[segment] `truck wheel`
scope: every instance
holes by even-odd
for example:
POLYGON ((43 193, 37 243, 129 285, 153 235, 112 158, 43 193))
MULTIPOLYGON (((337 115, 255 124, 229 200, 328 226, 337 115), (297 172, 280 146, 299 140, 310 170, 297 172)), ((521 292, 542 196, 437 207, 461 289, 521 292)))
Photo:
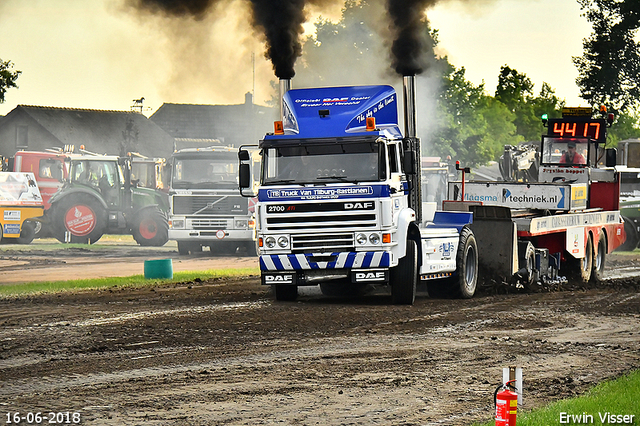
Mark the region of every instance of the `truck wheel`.
POLYGON ((581 259, 577 259, 570 256, 565 263, 567 266, 566 270, 567 274, 567 278, 577 284, 587 284, 589 281, 591 276, 593 260, 592 238, 590 234, 587 239, 585 250, 585 256, 581 259))
POLYGON ((466 225, 461 231, 459 244, 456 257, 456 261, 457 267, 456 272, 452 280, 454 294, 458 297, 467 299, 473 297, 476 291, 478 274, 478 253, 476 240, 474 234, 466 225))
POLYGON ((406 255, 400 259, 398 264, 391 272, 391 286, 392 304, 412 305, 415 301, 417 282, 417 253, 416 242, 413 240, 407 240, 406 255))
POLYGON ((624 227, 626 238, 625 242, 616 249, 616 251, 633 251, 637 247, 639 240, 638 234, 636 230, 636 226, 633 220, 623 216, 624 223, 624 227))
POLYGON ((351 298, 360 297, 364 295, 367 288, 367 284, 352 283, 349 279, 339 279, 321 283, 320 285, 320 289, 323 295, 330 297, 334 297, 351 298))
POLYGON ((601 230, 593 257, 592 266, 592 270, 590 280, 592 283, 596 283, 600 282, 604 280, 604 270, 606 259, 607 243, 605 234, 603 230, 601 230))
POLYGON ((199 243, 195 243, 183 241, 178 241, 177 243, 179 255, 188 255, 192 253, 197 253, 202 251, 202 247, 199 243))
POLYGON ((146 209, 138 214, 132 228, 132 235, 136 242, 141 246, 152 246, 156 247, 163 246, 168 240, 168 223, 164 214, 158 209, 146 209))
POLYGON ((36 222, 30 221, 24 221, 22 225, 22 230, 21 228, 20 236, 15 240, 19 244, 30 244, 35 237, 36 233, 36 222))
POLYGON ((81 197, 76 195, 70 196, 59 205, 55 207, 54 220, 52 227, 52 231, 56 239, 61 242, 65 242, 65 233, 69 231, 71 238, 71 243, 92 244, 99 240, 103 234, 106 226, 106 212, 100 204, 94 199, 87 196, 81 197))
POLYGON ((297 286, 293 285, 273 285, 273 289, 275 296, 276 301, 296 301, 298 294, 298 290, 297 286))

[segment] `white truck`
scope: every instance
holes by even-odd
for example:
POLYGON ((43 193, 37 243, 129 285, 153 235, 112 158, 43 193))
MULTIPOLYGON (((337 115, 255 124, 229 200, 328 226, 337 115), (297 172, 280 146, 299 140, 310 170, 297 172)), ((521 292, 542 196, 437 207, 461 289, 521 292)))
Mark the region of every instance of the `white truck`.
POLYGON ((207 148, 189 148, 178 151, 173 154, 170 161, 172 168, 170 190, 169 239, 177 241, 179 253, 183 255, 201 251, 203 247, 208 246, 211 252, 222 254, 230 254, 238 252, 255 255, 255 246, 251 202, 239 194, 237 179, 237 160, 238 150, 231 147, 209 147, 207 148))
MULTIPOLYGON (((529 214, 522 224, 511 215, 511 208, 493 203, 494 195, 482 195, 480 200, 445 203, 451 211, 436 209, 436 203, 425 203, 424 213, 421 193, 420 142, 415 135, 415 76, 404 76, 405 137, 398 128, 397 95, 391 86, 340 87, 288 90, 288 83, 282 84, 282 121, 275 123, 273 134, 267 134, 259 143, 262 165, 256 212, 256 229, 262 284, 273 286, 276 300, 295 300, 300 286, 318 285, 325 295, 357 295, 369 284, 390 285, 393 304, 413 304, 418 280, 426 282, 430 294, 446 293, 469 299, 475 294, 480 269, 501 279, 529 282, 556 278, 562 260, 568 260, 567 269, 592 272, 602 273, 604 254, 624 241, 624 229, 614 205, 600 206, 586 202, 585 182, 574 191, 571 205, 558 216, 546 216, 546 210, 529 214)), ((240 187, 244 194, 251 186, 251 154, 240 147, 240 187)), ((583 168, 554 167, 549 172, 551 181, 546 184, 555 189, 559 177, 576 175, 583 168)), ((615 172, 591 175, 599 177, 602 191, 615 191, 615 172)), ((515 193, 515 186, 498 190, 500 200, 505 191, 515 193)), ((452 192, 467 194, 454 186, 452 192)))

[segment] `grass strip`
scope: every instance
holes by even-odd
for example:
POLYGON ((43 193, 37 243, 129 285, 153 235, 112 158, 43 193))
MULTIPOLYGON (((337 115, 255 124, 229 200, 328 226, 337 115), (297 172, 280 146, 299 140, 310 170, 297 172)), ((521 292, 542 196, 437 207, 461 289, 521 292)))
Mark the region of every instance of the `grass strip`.
POLYGON ((253 268, 223 269, 196 271, 185 271, 173 272, 173 279, 145 279, 143 275, 136 275, 125 277, 114 277, 44 282, 34 282, 0 285, 0 298, 16 297, 35 294, 50 293, 89 289, 100 289, 118 287, 140 287, 172 283, 191 282, 197 279, 204 280, 219 278, 234 278, 254 276, 259 276, 259 268, 253 268))
MULTIPOLYGON (((615 424, 640 425, 640 370, 636 370, 615 380, 608 380, 597 385, 581 396, 555 402, 530 412, 518 412, 517 419, 517 426, 548 426, 569 424, 570 425, 581 424, 604 425, 615 424)), ((475 423, 474 426, 495 426, 495 420, 485 423, 475 423)))

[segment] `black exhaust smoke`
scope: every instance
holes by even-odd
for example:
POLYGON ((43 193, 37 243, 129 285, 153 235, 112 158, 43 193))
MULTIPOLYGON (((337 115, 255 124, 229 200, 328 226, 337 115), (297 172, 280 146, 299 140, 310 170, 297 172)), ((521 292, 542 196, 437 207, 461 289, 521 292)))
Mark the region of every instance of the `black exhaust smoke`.
MULTIPOLYGON (((295 75, 294 66, 296 59, 302 54, 302 46, 299 38, 304 31, 302 24, 307 20, 304 10, 305 3, 309 3, 318 6, 336 3, 337 0, 250 0, 251 12, 251 25, 264 36, 266 45, 265 55, 272 63, 275 75, 279 78, 290 79, 295 75)), ((127 0, 128 4, 136 9, 156 14, 160 13, 169 16, 190 16, 198 20, 203 19, 221 0, 127 0)))
POLYGON ((306 19, 304 11, 305 0, 251 0, 252 8, 252 25, 256 28, 262 28, 266 41, 266 49, 265 56, 272 62, 275 75, 282 79, 290 79, 295 75, 294 66, 296 59, 302 54, 302 48, 299 39, 304 30, 302 26, 306 19))
POLYGON ((403 76, 407 76, 421 74, 428 66, 427 53, 433 53, 433 46, 427 32, 427 22, 425 14, 426 9, 435 4, 438 0, 387 0, 387 7, 392 23, 393 41, 391 46, 392 66, 397 73, 403 76))

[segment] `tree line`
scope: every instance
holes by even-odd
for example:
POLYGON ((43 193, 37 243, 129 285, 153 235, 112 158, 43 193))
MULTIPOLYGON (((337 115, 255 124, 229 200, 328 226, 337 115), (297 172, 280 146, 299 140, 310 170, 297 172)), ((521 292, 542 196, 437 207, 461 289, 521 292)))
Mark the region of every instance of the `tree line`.
MULTIPOLYGON (((421 78, 428 82, 426 90, 418 92, 418 104, 427 105, 421 117, 429 122, 421 134, 423 155, 449 157, 471 166, 484 164, 499 157, 505 145, 514 145, 524 142, 537 142, 544 131, 541 115, 547 113, 549 118, 560 117, 565 103, 545 81, 537 94, 530 78, 505 64, 500 68, 497 87, 492 95, 483 84, 476 85, 465 78, 465 67, 456 68, 444 57, 437 57, 438 31, 431 29, 425 17, 424 29, 429 67, 421 78)), ((593 32, 583 43, 583 56, 572 58, 579 74, 576 83, 580 90, 580 96, 596 110, 603 104, 616 114, 616 121, 608 134, 608 146, 616 146, 620 140, 640 136, 640 117, 638 108, 640 96, 640 43, 635 41, 640 25, 640 0, 577 0, 586 19, 592 24, 593 32)), ((316 35, 305 40, 296 78, 303 87, 348 84, 365 80, 370 83, 386 82, 392 77, 388 67, 388 44, 384 39, 384 10, 379 0, 346 0, 341 20, 337 22, 321 19, 315 23, 316 35)), ((0 103, 4 102, 6 90, 17 87, 16 81, 22 71, 14 70, 12 62, 0 60, 0 103)))

